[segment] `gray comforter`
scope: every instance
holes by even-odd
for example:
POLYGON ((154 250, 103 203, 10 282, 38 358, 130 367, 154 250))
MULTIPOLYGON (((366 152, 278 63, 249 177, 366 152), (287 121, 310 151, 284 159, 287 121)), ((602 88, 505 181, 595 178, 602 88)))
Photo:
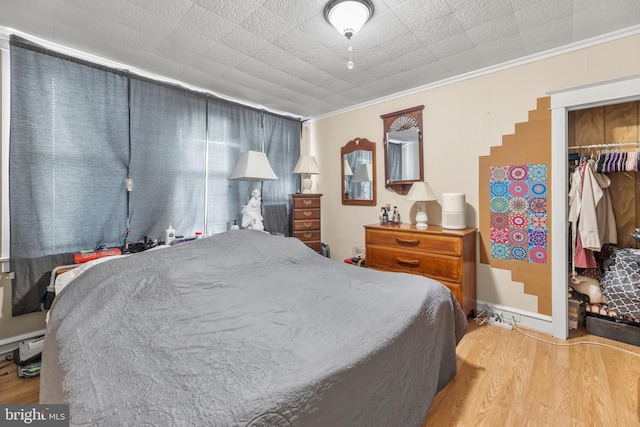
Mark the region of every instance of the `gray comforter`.
POLYGON ((157 251, 145 252, 93 266, 65 288, 54 300, 45 336, 40 395, 40 403, 70 403, 71 425, 130 426, 148 425, 241 426, 419 426, 428 413, 433 397, 456 373, 455 346, 466 331, 467 321, 451 292, 437 282, 420 276, 373 271, 324 258, 294 238, 276 237, 256 231, 232 231, 157 251))

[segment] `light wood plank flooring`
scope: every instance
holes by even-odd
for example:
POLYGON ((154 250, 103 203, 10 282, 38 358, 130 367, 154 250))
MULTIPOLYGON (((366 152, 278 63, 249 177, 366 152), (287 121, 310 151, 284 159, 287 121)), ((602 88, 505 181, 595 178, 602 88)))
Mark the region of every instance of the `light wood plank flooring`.
MULTIPOLYGON (((470 330, 458 346, 458 373, 448 386, 437 395, 423 427, 462 426, 518 426, 614 426, 625 427, 640 426, 640 414, 638 409, 640 370, 640 348, 593 336, 577 336, 565 341, 555 339, 543 334, 527 331, 531 335, 562 344, 584 341, 604 343, 633 352, 636 356, 613 349, 589 345, 562 347, 547 344, 525 336, 514 330, 510 331, 490 325, 477 326, 471 321, 470 330)), ((0 369, 0 403, 38 403, 39 378, 23 379, 16 377, 15 364, 0 369)))
POLYGON ((517 332, 490 325, 476 326, 472 320, 470 330, 458 345, 458 374, 436 397, 423 427, 465 426, 640 426, 639 392, 640 372, 640 347, 625 344, 578 332, 573 334, 568 341, 555 339, 547 335, 525 330, 529 334, 555 343, 568 344, 585 341, 607 344, 633 352, 636 356, 619 350, 592 345, 557 346, 538 341, 517 332))

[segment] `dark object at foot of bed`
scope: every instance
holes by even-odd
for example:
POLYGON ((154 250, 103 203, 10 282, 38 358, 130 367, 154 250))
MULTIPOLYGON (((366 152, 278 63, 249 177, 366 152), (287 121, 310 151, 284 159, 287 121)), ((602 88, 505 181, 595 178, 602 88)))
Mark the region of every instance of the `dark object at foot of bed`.
POLYGON ((640 346, 640 326, 637 326, 591 316, 586 316, 586 330, 588 334, 599 336, 605 338, 611 339, 633 345, 640 346))

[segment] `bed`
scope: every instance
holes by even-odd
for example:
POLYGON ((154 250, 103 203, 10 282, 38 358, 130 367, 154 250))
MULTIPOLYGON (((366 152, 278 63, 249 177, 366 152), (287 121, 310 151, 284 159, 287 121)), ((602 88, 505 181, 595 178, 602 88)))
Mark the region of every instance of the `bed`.
POLYGON ((224 233, 160 250, 146 252, 102 262, 86 269, 57 294, 50 309, 43 351, 40 397, 41 404, 69 403, 71 425, 351 426, 419 426, 427 416, 434 395, 446 385, 456 373, 456 345, 467 330, 467 320, 449 289, 423 276, 367 270, 324 258, 296 239, 243 230, 224 233))

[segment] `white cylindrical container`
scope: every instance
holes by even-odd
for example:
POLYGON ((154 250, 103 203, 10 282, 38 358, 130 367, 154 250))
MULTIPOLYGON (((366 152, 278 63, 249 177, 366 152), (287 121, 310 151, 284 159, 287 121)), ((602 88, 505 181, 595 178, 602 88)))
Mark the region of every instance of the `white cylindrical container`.
POLYGON ((466 228, 466 210, 465 193, 443 193, 442 198, 442 227, 446 229, 462 229, 466 228))
POLYGON ((165 245, 172 246, 175 244, 175 229, 173 229, 171 222, 169 226, 164 232, 164 239, 165 245))

